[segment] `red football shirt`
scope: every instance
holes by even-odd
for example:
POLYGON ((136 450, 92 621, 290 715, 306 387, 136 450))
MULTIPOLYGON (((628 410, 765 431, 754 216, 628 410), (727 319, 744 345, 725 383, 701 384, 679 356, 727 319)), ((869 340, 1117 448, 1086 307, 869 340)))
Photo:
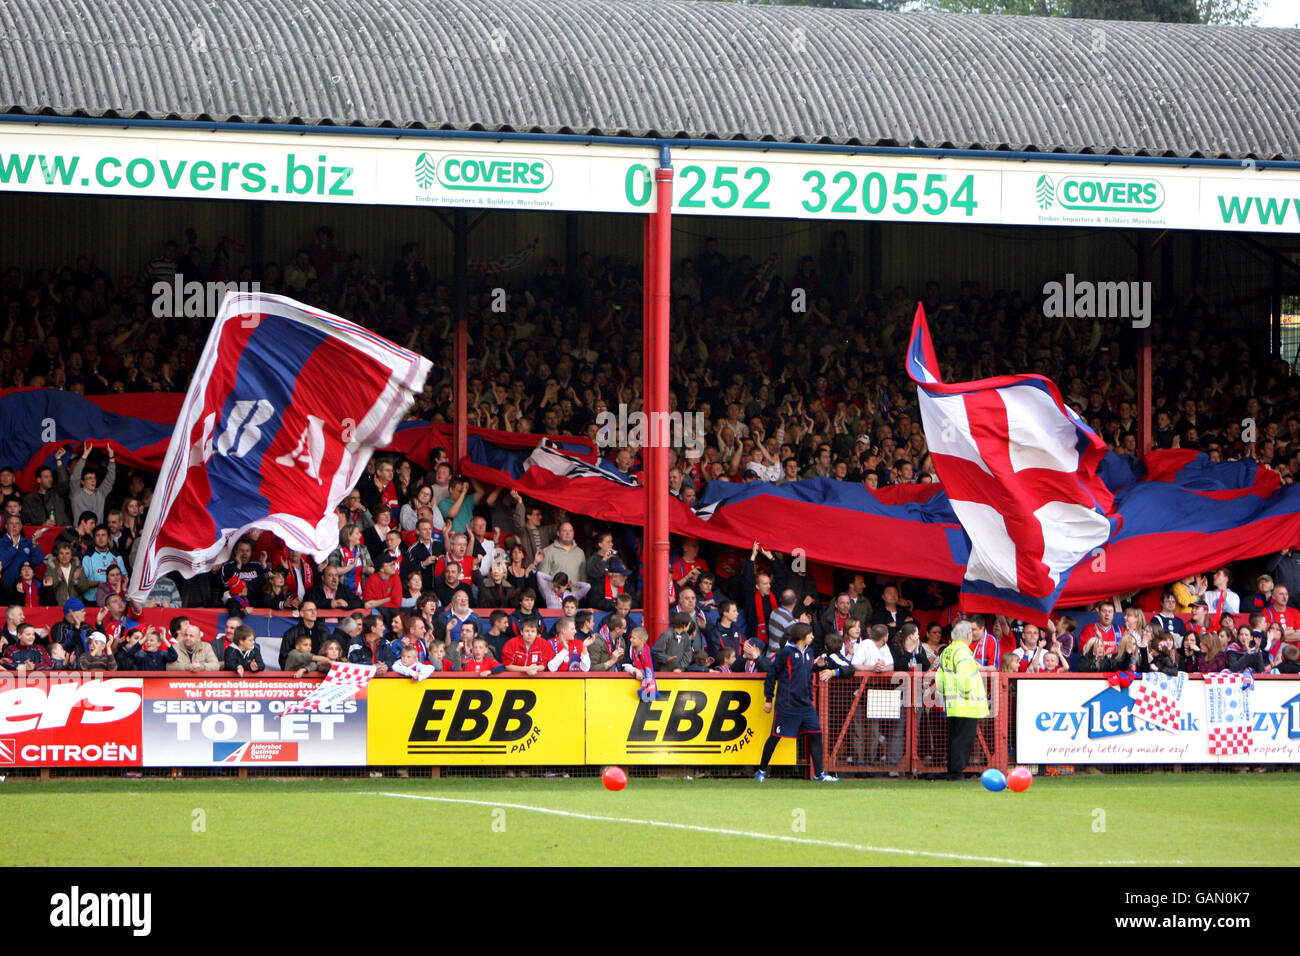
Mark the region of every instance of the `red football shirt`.
POLYGON ((388 596, 389 601, 380 607, 401 608, 404 595, 399 574, 393 574, 386 583, 379 575, 375 574, 366 579, 362 592, 362 600, 367 602, 388 596))
POLYGON ((1300 612, 1290 607, 1284 607, 1280 612, 1275 605, 1271 605, 1263 612, 1268 623, 1281 623, 1285 631, 1300 628, 1300 612))
MULTIPOLYGON (((472 555, 467 555, 459 561, 462 571, 461 580, 472 583, 476 560, 472 555)), ((433 573, 435 580, 444 576, 447 565, 447 557, 443 555, 438 557, 435 563, 433 573)))
POLYGON ((535 664, 544 667, 554 655, 549 641, 541 637, 536 638, 530 646, 526 647, 522 638, 514 637, 507 642, 503 649, 501 663, 507 666, 527 666, 535 664))
POLYGON ((463 665, 463 671, 467 673, 472 673, 476 674, 489 672, 499 666, 501 666, 499 662, 489 656, 480 661, 476 661, 472 659, 466 661, 463 665))
POLYGON ((1095 622, 1084 628, 1080 635, 1078 649, 1082 652, 1093 637, 1100 637, 1103 642, 1106 654, 1114 654, 1119 640, 1120 630, 1113 620, 1110 628, 1103 628, 1099 622, 1095 622))

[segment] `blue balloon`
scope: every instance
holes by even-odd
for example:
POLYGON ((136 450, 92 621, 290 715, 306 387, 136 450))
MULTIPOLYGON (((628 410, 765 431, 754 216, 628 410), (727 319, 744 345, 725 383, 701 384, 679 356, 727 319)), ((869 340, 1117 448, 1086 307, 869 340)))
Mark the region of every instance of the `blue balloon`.
POLYGON ((982 784, 986 790, 994 793, 1003 791, 1007 786, 1007 780, 1005 775, 999 770, 991 768, 984 771, 980 778, 982 784))

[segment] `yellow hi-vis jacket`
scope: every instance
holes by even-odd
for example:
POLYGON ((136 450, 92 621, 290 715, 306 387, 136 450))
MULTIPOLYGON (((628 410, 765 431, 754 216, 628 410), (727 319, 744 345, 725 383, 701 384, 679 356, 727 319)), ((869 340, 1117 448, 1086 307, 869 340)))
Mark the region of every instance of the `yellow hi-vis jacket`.
POLYGON ((983 718, 990 714, 983 676, 967 642, 955 640, 942 650, 936 675, 936 688, 944 700, 948 717, 983 718))

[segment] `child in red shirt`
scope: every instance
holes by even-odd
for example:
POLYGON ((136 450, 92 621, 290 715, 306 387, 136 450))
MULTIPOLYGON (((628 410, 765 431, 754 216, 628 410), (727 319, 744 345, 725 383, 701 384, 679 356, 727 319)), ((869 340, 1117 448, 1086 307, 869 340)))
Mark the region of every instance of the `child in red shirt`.
POLYGON ((464 662, 463 669, 465 673, 483 676, 487 676, 503 672, 506 667, 490 656, 488 642, 483 636, 475 637, 471 645, 471 657, 464 662))

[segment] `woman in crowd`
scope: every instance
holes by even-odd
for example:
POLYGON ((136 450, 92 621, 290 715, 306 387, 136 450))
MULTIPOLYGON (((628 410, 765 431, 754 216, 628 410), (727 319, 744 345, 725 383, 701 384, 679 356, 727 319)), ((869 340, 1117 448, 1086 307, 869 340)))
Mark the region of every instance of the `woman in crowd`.
POLYGON ((506 561, 498 560, 493 562, 487 578, 479 589, 479 606, 486 608, 505 608, 511 606, 511 598, 515 590, 508 579, 506 561))
POLYGON ((526 588, 530 588, 536 592, 539 588, 535 570, 542 557, 542 551, 538 552, 533 563, 527 563, 527 554, 523 547, 517 543, 510 548, 510 560, 507 570, 507 578, 511 587, 516 591, 521 591, 526 588))
POLYGON ((1270 666, 1268 658, 1264 651, 1262 639, 1257 638, 1249 626, 1243 625, 1238 628, 1234 640, 1226 647, 1227 666, 1230 671, 1239 672, 1248 669, 1257 672, 1266 672, 1270 666))
POLYGON ((1200 647, 1200 638, 1196 632, 1190 632, 1183 636, 1177 657, 1178 670, 1185 673, 1200 673, 1199 665, 1202 655, 1200 647))
POLYGON ((1227 669, 1228 665, 1226 650, 1227 646, 1236 637, 1231 626, 1224 626, 1218 630, 1207 633, 1200 643, 1201 653, 1197 662, 1197 666, 1200 673, 1216 673, 1227 669))
POLYGON ((406 579, 404 595, 400 606, 405 609, 413 609, 424 587, 422 573, 417 570, 409 573, 406 579))
POLYGON ((1155 628, 1148 639, 1147 655, 1148 659, 1145 671, 1162 673, 1168 676, 1176 676, 1180 669, 1176 649, 1176 636, 1161 628, 1155 628))
POLYGON ((365 578, 374 573, 373 559, 368 549, 363 546, 361 529, 357 524, 349 523, 341 528, 339 534, 339 547, 329 554, 326 564, 342 568, 342 583, 355 593, 360 594, 365 578))
POLYGON ((1118 655, 1113 656, 1107 655, 1105 642, 1099 637, 1093 637, 1088 641, 1083 650, 1077 668, 1079 672, 1100 673, 1112 672, 1121 669, 1118 665, 1118 655))
POLYGON ((927 669, 933 670, 936 666, 943 647, 943 630, 941 625, 936 622, 931 624, 926 628, 925 639, 921 648, 927 657, 928 665, 927 669))
POLYGON ((418 522, 419 511, 426 506, 433 510, 433 489, 427 484, 420 484, 416 489, 413 495, 402 507, 400 513, 400 526, 403 531, 414 531, 418 522))
POLYGON ((282 567, 275 567, 268 572, 267 581, 253 602, 255 607, 271 610, 291 610, 297 608, 299 604, 298 597, 287 588, 285 572, 282 567))

